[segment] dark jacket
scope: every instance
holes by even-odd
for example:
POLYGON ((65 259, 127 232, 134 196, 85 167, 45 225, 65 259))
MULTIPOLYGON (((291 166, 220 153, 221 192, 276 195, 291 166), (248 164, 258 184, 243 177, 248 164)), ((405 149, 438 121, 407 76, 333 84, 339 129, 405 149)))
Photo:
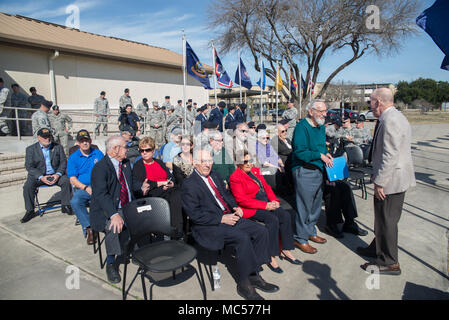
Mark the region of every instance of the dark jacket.
MULTIPOLYGON (((26 148, 25 163, 26 170, 28 171, 28 176, 36 180, 41 176, 44 176, 46 173, 46 165, 43 153, 40 145, 38 141, 26 148)), ((58 172, 65 176, 66 172, 67 159, 62 146, 56 143, 52 142, 49 147, 50 149, 50 158, 52 167, 55 171, 55 173, 58 172)))
MULTIPOLYGON (((285 166, 288 158, 292 152, 292 148, 289 148, 288 147, 283 140, 279 139, 279 137, 277 136, 270 142, 273 147, 276 151, 276 146, 277 148, 277 152, 279 156, 282 160, 285 166)), ((292 147, 292 143, 290 139, 286 137, 287 142, 292 147)))
MULTIPOLYGON (((135 197, 140 198, 144 197, 141 188, 143 183, 147 177, 144 163, 143 159, 139 159, 134 165, 132 172, 133 178, 133 182, 132 189, 135 197)), ((155 181, 148 180, 150 185, 150 189, 148 193, 145 197, 161 197, 165 191, 162 187, 157 187, 157 182, 155 181)), ((178 184, 174 176, 162 161, 158 159, 152 159, 162 167, 167 174, 167 179, 171 178, 175 185, 174 188, 178 188, 178 184)))
MULTIPOLYGON (((181 194, 183 209, 190 218, 193 224, 192 229, 193 235, 196 241, 202 246, 211 250, 218 250, 223 248, 224 244, 224 236, 225 228, 220 227, 223 214, 222 210, 216 201, 206 184, 194 169, 190 177, 183 182, 181 194)), ((211 171, 210 176, 214 182, 223 198, 231 209, 238 206, 233 196, 227 191, 221 178, 216 172, 211 171)))
MULTIPOLYGON (((91 180, 92 191, 90 217, 91 227, 96 231, 101 232, 103 231, 107 220, 118 211, 120 199, 120 192, 121 186, 118 180, 115 169, 108 155, 105 155, 94 167, 92 171, 91 180)), ((130 189, 132 185, 132 179, 131 164, 126 158, 122 163, 124 175, 130 189)), ((130 201, 133 201, 133 194, 131 191, 131 197, 130 201)))
POLYGON ((218 130, 222 132, 223 132, 223 119, 224 115, 223 114, 218 107, 216 107, 210 111, 209 121, 214 123, 218 124, 219 128, 218 130))
POLYGON ((238 123, 235 116, 235 112, 234 114, 228 113, 225 119, 225 129, 235 129, 235 125, 238 123))

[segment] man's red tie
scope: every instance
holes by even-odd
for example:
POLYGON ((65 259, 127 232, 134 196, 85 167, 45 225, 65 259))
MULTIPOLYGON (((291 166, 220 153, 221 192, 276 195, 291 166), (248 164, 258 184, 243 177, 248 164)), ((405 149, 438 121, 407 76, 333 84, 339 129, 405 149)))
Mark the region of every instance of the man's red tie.
POLYGON ((224 200, 218 189, 213 182, 213 181, 209 175, 207 178, 210 185, 215 193, 215 194, 217 198, 223 206, 225 209, 224 213, 231 213, 231 211, 229 207, 224 200))
POLYGON ((119 168, 119 181, 121 185, 120 192, 120 202, 122 207, 129 203, 129 198, 128 189, 126 183, 126 182, 123 171, 122 170, 122 163, 120 163, 119 168))

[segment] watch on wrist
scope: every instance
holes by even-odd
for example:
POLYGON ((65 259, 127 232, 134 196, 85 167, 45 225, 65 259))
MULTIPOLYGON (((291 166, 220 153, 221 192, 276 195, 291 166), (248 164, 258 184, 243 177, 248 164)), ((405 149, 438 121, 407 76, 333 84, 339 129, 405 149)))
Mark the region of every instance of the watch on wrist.
POLYGON ((88 187, 87 184, 83 189, 85 192, 88 187))

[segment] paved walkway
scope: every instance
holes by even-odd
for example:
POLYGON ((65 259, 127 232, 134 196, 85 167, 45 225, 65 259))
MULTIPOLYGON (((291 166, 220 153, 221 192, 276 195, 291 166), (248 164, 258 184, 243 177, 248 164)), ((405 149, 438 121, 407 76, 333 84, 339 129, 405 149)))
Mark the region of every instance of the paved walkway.
MULTIPOLYGON (((359 214, 358 223, 369 231, 368 237, 358 237, 346 234, 344 238, 338 240, 322 233, 325 220, 324 212, 318 224, 319 234, 327 238, 329 243, 315 246, 320 250, 314 255, 307 255, 296 249, 293 254, 305 264, 301 266, 292 265, 285 261, 278 262, 284 270, 283 274, 275 274, 265 266, 262 276, 267 280, 280 286, 280 291, 274 294, 260 293, 267 299, 283 299, 287 300, 306 299, 448 299, 449 278, 448 273, 449 181, 449 125, 413 126, 413 152, 418 186, 407 192, 402 216, 399 226, 399 258, 402 270, 402 276, 381 276, 378 288, 367 289, 367 281, 375 286, 376 282, 369 282, 369 276, 359 267, 365 260, 355 253, 355 247, 369 244, 373 237, 372 183, 368 185, 368 200, 361 199, 361 190, 354 190, 359 214)), ((80 227, 74 225, 75 217, 62 214, 58 211, 36 218, 25 224, 19 222, 24 212, 21 186, 1 189, 0 198, 0 299, 121 299, 120 287, 111 285, 106 280, 105 271, 100 269, 97 255, 93 254, 92 247, 86 245, 80 227), (75 272, 73 266, 80 270, 79 290, 74 280, 75 272)), ((193 276, 175 287, 154 287, 154 299, 203 299, 197 279, 193 276)), ((226 300, 241 300, 236 293, 236 285, 225 265, 219 263, 222 279, 222 288, 213 292, 207 287, 209 299, 226 300)), ((140 282, 136 282, 129 298, 142 298, 140 282)), ((51 196, 46 189, 42 194, 43 199, 51 196)), ((130 271, 136 271, 132 265, 130 271)))

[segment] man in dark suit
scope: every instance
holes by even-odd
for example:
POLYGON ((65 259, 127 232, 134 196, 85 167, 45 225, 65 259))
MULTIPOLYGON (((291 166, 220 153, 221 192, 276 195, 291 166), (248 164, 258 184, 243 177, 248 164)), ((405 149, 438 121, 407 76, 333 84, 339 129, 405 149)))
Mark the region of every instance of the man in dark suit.
POLYGON ((70 182, 66 174, 66 168, 67 160, 62 146, 56 143, 52 142, 52 135, 50 129, 44 128, 37 131, 37 140, 39 141, 26 148, 25 166, 28 172, 28 176, 23 188, 23 195, 26 209, 26 213, 20 222, 25 223, 37 215, 34 210, 35 206, 34 202, 35 192, 37 188, 44 185, 51 186, 58 185, 61 189, 61 196, 62 212, 72 215, 74 215, 70 206, 71 190, 70 182))
POLYGON ((118 257, 122 256, 123 248, 129 237, 128 230, 124 229, 124 220, 121 208, 134 199, 131 191, 132 185, 131 163, 126 159, 127 150, 126 141, 120 136, 113 136, 108 139, 106 143, 106 155, 93 167, 91 178, 91 186, 92 190, 91 201, 90 223, 92 229, 98 232, 105 232, 105 243, 107 255, 106 264, 106 271, 108 279, 111 283, 119 283, 121 279, 118 268, 118 257))
POLYGON ((202 246, 211 250, 220 250, 226 245, 235 249, 236 263, 238 271, 238 280, 237 291, 239 295, 248 300, 264 300, 256 291, 255 288, 268 292, 275 292, 279 290, 277 286, 264 281, 258 273, 262 264, 270 263, 271 259, 268 250, 268 233, 266 228, 253 221, 242 219, 243 211, 238 206, 235 200, 225 187, 222 178, 212 170, 213 160, 211 152, 207 150, 200 150, 194 154, 194 170, 189 178, 184 181, 182 188, 182 203, 185 211, 193 223, 192 228, 194 238, 202 246))
POLYGON ((237 104, 236 106, 236 110, 234 114, 236 122, 239 123, 245 122, 245 118, 243 110, 242 111, 243 104, 237 104))

